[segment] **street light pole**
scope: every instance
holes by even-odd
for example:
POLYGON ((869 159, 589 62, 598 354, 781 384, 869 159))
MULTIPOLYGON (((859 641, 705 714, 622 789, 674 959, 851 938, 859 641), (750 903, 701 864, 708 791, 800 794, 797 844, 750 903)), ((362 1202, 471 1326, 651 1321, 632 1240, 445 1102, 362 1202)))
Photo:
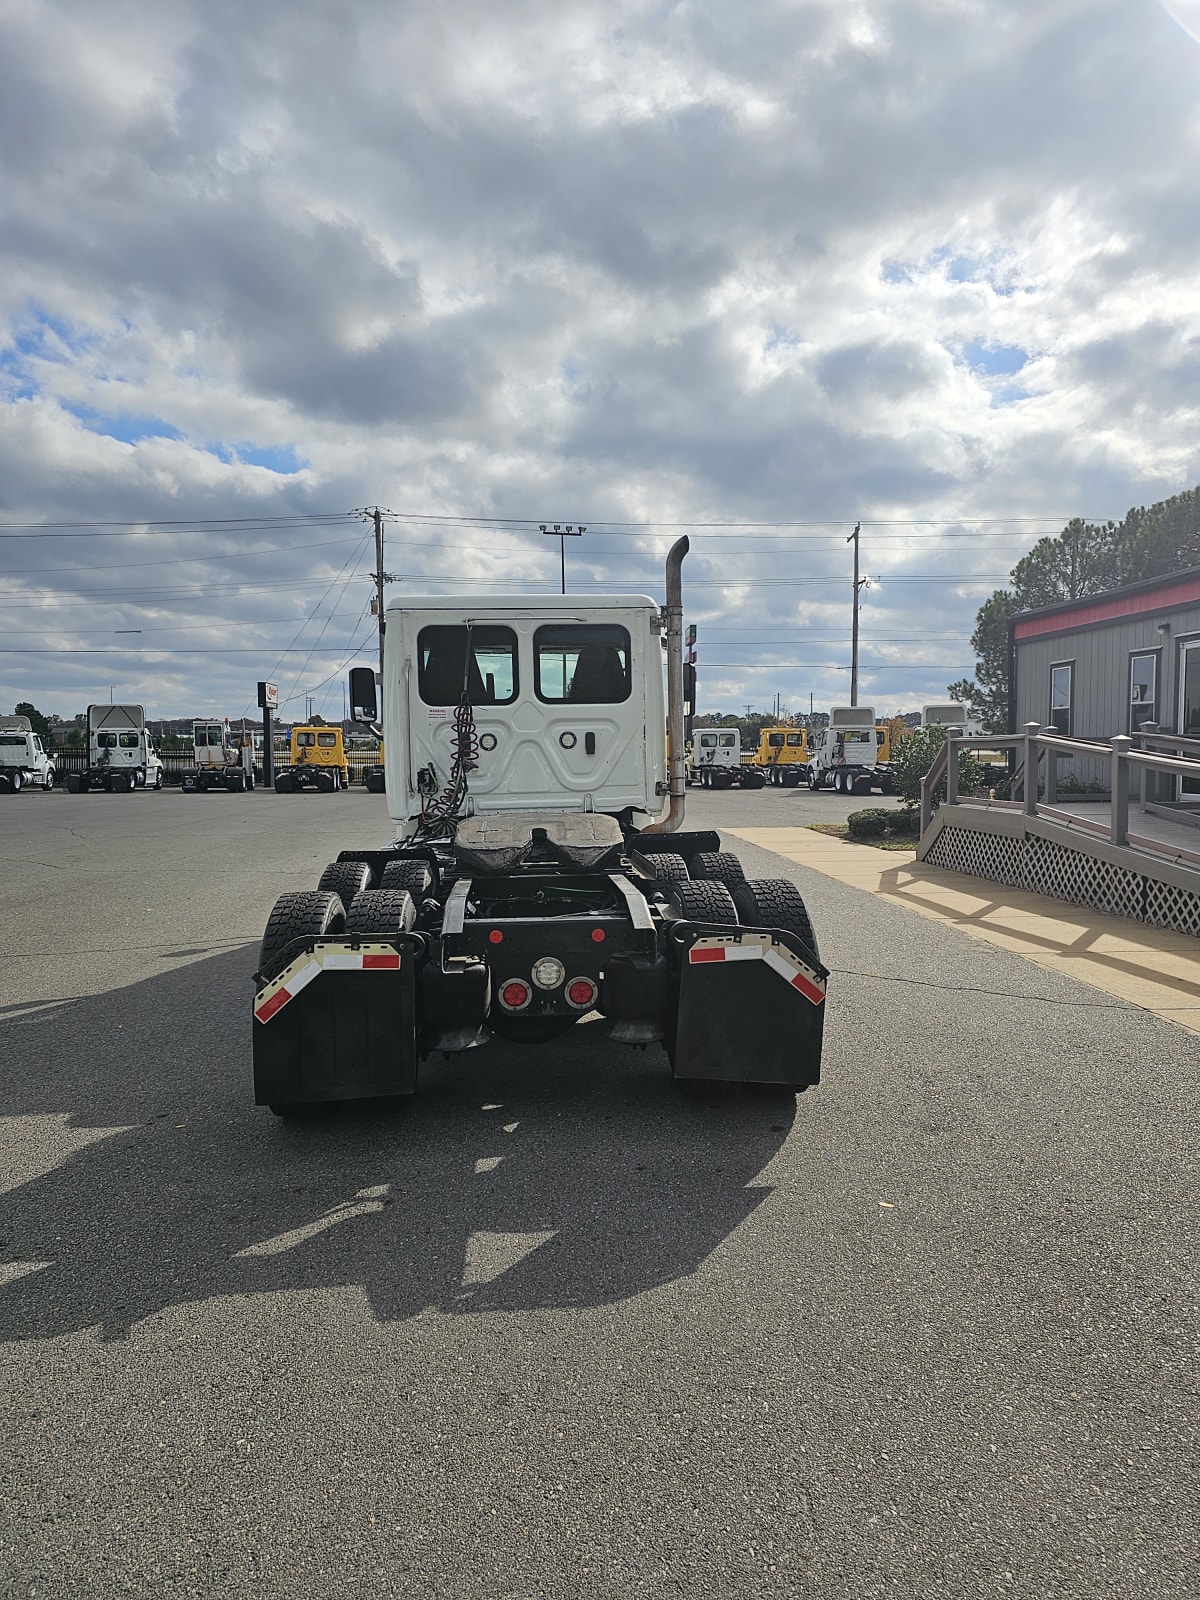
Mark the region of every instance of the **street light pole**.
POLYGON ((588 531, 584 524, 579 526, 555 524, 551 526, 540 523, 539 528, 543 535, 560 537, 560 559, 561 593, 565 595, 566 591, 565 580, 565 536, 580 537, 588 531))
POLYGON ((852 651, 850 701, 851 706, 858 706, 858 661, 859 639, 859 599, 862 582, 859 576, 859 540, 861 523, 857 521, 852 535, 846 540, 854 546, 853 568, 852 651))

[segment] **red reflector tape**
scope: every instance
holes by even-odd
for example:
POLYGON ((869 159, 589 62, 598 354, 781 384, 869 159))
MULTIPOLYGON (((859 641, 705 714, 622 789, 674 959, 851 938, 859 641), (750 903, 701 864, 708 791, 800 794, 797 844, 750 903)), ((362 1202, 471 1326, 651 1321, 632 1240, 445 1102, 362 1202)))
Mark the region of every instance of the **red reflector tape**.
POLYGON ((825 985, 816 973, 806 966, 785 947, 773 944, 769 937, 749 935, 740 941, 726 941, 719 938, 701 938, 688 949, 689 964, 761 960, 813 1004, 819 1006, 825 999, 825 985))
POLYGON ((282 988, 255 1010, 255 1016, 261 1022, 266 1022, 291 999, 291 995, 286 988, 282 988))
POLYGON ((276 979, 256 996, 254 1015, 259 1022, 267 1023, 301 990, 324 970, 334 971, 399 970, 402 956, 394 950, 370 952, 320 948, 313 953, 300 956, 276 979))

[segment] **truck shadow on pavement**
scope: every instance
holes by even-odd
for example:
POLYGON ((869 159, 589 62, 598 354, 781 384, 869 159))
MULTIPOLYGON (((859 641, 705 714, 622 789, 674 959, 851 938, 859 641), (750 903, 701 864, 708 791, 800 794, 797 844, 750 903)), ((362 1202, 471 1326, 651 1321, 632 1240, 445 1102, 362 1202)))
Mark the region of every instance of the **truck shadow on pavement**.
POLYGON ((0 1016, 0 1340, 46 1338, 92 1327, 117 1340, 148 1315, 208 1297, 361 1285, 379 1320, 407 1319, 432 1307, 449 1314, 602 1305, 653 1289, 694 1271, 772 1192, 754 1181, 785 1139, 797 1112, 793 1099, 734 1091, 684 1097, 673 1082, 662 1050, 639 1052, 605 1041, 594 1024, 531 1052, 496 1042, 461 1056, 427 1061, 414 1102, 392 1115, 344 1110, 312 1123, 284 1124, 251 1102, 249 1004, 255 949, 247 945, 99 995, 0 1016))

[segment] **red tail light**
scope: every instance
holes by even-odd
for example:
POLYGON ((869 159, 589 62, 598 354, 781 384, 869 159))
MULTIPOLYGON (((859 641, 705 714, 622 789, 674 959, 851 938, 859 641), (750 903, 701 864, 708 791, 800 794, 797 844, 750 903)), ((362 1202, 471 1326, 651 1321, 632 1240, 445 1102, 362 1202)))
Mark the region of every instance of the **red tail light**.
POLYGON ((580 977, 570 981, 566 989, 566 998, 569 1005, 576 1010, 586 1010, 592 1007, 598 995, 598 988, 594 981, 586 977, 580 977))
POLYGON ((516 1012, 526 1009, 532 1000, 532 987, 522 979, 512 979, 503 983, 499 992, 500 1003, 505 1010, 516 1012))

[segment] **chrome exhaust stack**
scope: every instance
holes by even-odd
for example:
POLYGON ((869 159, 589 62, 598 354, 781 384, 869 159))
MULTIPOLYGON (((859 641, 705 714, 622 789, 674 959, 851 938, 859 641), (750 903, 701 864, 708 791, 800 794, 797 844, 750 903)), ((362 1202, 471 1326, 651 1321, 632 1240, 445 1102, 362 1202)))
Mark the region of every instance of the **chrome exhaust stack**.
POLYGON ((664 619, 667 654, 667 759, 669 804, 665 816, 640 831, 646 834, 677 831, 684 819, 686 788, 685 717, 684 712, 682 563, 691 545, 686 535, 676 541, 667 558, 664 619))

